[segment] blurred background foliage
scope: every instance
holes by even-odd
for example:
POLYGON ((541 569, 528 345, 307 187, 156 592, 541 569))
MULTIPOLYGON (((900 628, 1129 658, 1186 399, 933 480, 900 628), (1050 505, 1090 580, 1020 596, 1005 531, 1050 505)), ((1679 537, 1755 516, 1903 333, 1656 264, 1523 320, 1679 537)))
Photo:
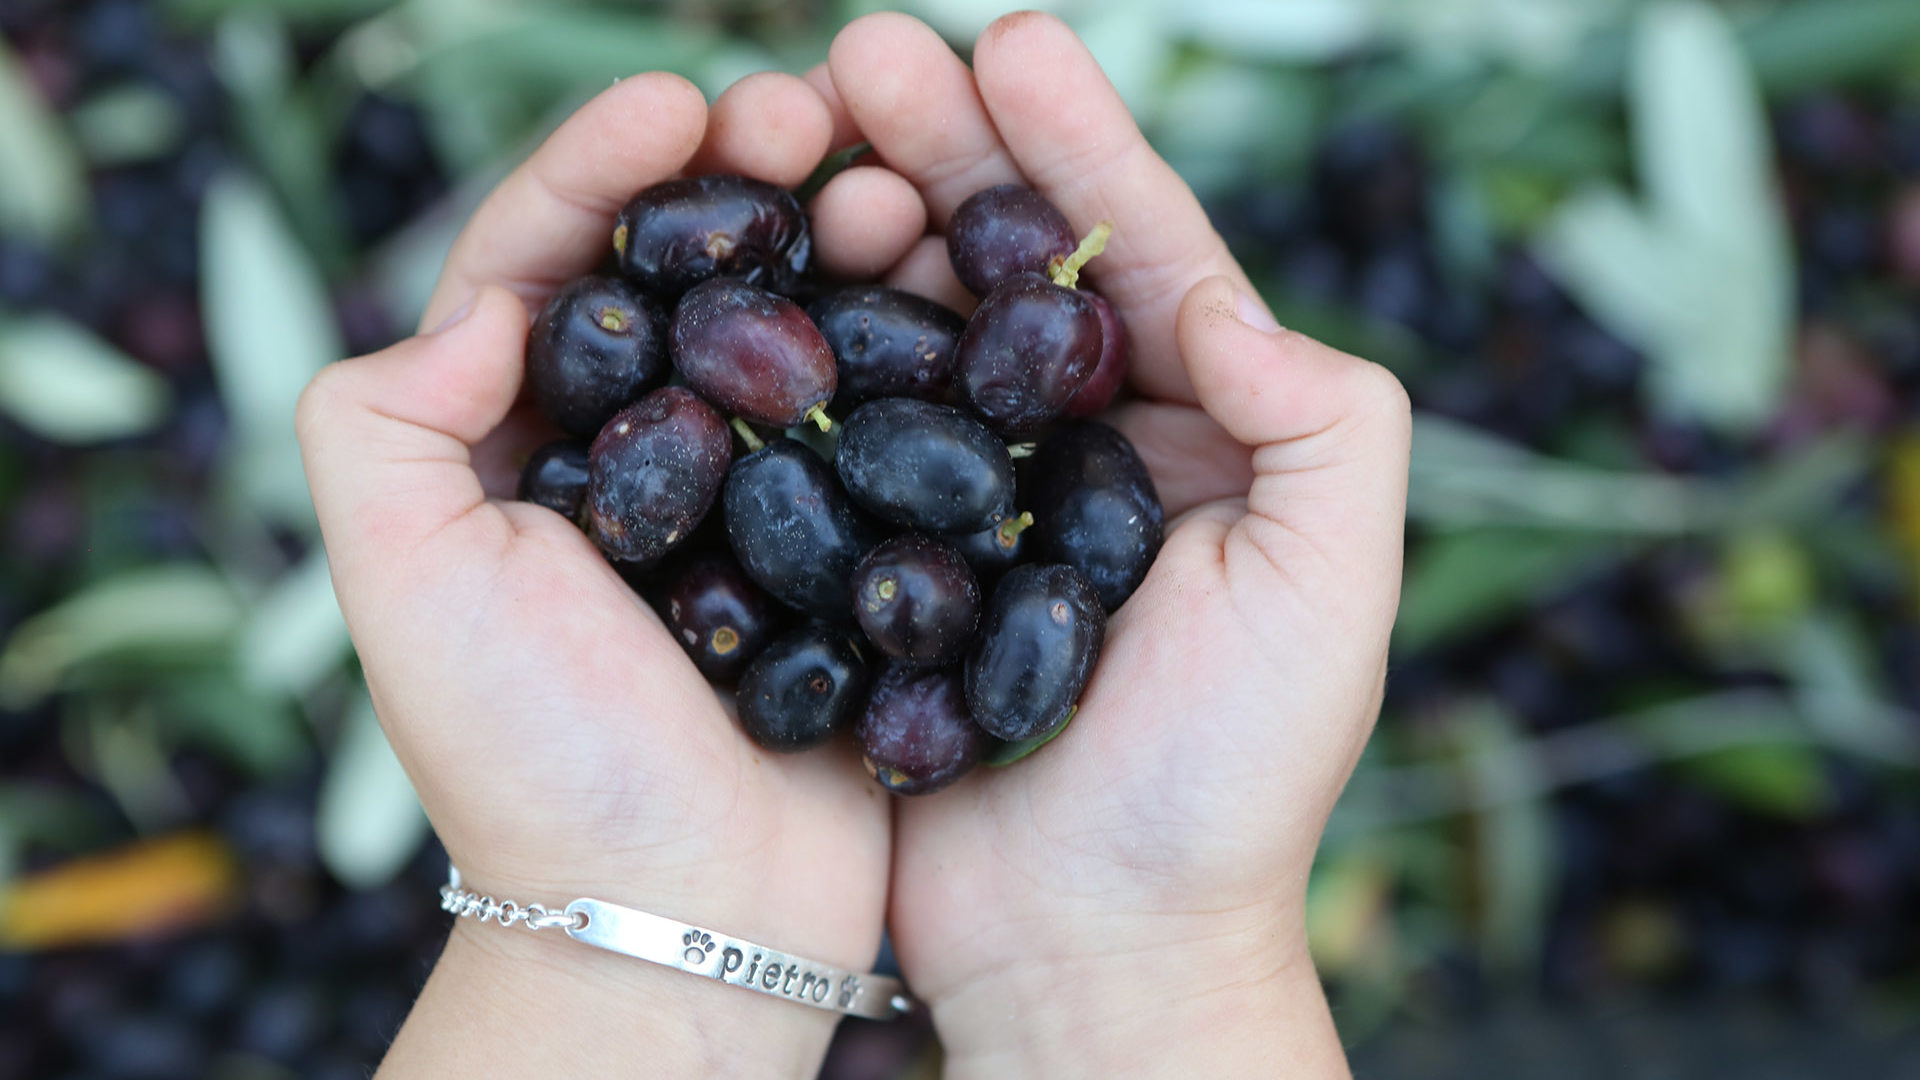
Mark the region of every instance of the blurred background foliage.
MULTIPOLYGON (((1829 1052, 1883 1074, 1920 1011, 1920 186, 1920 5, 1908 0, 1060 0, 1156 144, 1198 190, 1285 322, 1391 366, 1418 405, 1405 597, 1382 726, 1332 824, 1311 891, 1311 934, 1344 1031, 1374 1075, 1625 1075, 1643 1043, 1671 1076, 1738 1051, 1693 1013, 1701 1002, 1755 1001, 1849 1036, 1829 1052), (1646 1020, 1617 1021, 1620 1001, 1662 1002, 1646 1020), (1495 1048, 1447 1056, 1463 1030, 1495 1048)), ((289 422, 299 388, 326 362, 388 343, 413 325, 453 234, 485 189, 567 111, 616 77, 652 67, 681 71, 712 95, 748 71, 811 67, 843 21, 880 6, 914 11, 964 48, 1002 3, 844 0, 0 0, 0 1003, 0 1076, 358 1076, 378 1056, 438 945, 438 858, 411 792, 380 735, 329 588, 289 422)), ((828 1075, 894 1077, 929 1068, 926 1031, 848 1026, 828 1075)))

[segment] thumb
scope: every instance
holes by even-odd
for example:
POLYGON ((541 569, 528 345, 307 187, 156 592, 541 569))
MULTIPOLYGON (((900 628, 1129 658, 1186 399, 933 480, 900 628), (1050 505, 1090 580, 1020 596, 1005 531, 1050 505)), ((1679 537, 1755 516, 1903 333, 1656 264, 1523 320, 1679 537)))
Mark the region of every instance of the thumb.
POLYGON ((1279 327, 1262 303, 1222 275, 1202 280, 1186 294, 1178 314, 1176 339, 1202 408, 1235 439, 1252 448, 1255 478, 1248 494, 1248 516, 1227 534, 1227 543, 1249 542, 1283 578, 1297 586, 1320 576, 1314 570, 1328 571, 1327 585, 1359 593, 1372 628, 1384 635, 1397 601, 1403 541, 1411 426, 1409 401, 1403 387, 1386 369, 1279 327))
POLYGON ((336 582, 349 583, 369 572, 406 574, 404 564, 422 542, 486 504, 486 496, 470 460, 470 447, 501 422, 517 396, 521 382, 527 317, 523 303, 504 288, 488 287, 436 329, 373 354, 329 365, 308 385, 299 402, 295 420, 305 468, 336 582))

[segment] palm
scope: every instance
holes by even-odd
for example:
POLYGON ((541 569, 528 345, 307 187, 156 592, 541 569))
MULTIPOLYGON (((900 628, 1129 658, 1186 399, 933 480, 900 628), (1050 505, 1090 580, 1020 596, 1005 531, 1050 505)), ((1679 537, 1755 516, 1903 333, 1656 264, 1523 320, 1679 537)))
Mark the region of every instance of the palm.
MULTIPOLYGON (((893 927, 929 994, 948 978, 965 980, 1029 947, 1003 934, 1030 921, 1118 914, 1176 914, 1273 903, 1286 892, 1265 868, 1308 860, 1322 819, 1366 734, 1366 727, 1328 719, 1366 714, 1368 702, 1350 700, 1352 681, 1326 678, 1377 663, 1378 644, 1343 623, 1352 598, 1341 594, 1339 566, 1324 556, 1313 519, 1281 523, 1248 514, 1244 498, 1201 503, 1180 519, 1143 587, 1113 616, 1099 667, 1070 728, 1042 752, 1012 768, 981 771, 944 795, 902 806, 894 876, 893 927)), ((1171 503, 1188 506, 1194 493, 1178 469, 1162 468, 1157 480, 1171 503)), ((1155 429, 1136 412, 1128 425, 1145 449, 1154 449, 1155 429)), ((1181 463, 1217 475, 1232 463, 1188 459, 1181 463)))
MULTIPOLYGON (((896 823, 891 923, 906 973, 934 1000, 1000 969, 1046 961, 1057 940, 1102 927, 1230 910, 1259 912, 1267 924, 1298 895, 1323 821, 1371 726, 1398 583, 1399 523, 1405 466, 1405 398, 1381 371, 1288 334, 1270 334, 1241 322, 1234 295, 1251 289, 1185 185, 1151 152, 1088 53, 1058 21, 1030 15, 1002 18, 977 43, 971 72, 927 29, 897 16, 874 16, 843 31, 828 62, 833 88, 887 164, 914 183, 936 222, 975 189, 1021 179, 1045 192, 1083 229, 1102 219, 1116 225, 1110 248, 1088 271, 1131 328, 1134 348, 1131 382, 1140 399, 1106 418, 1128 434, 1147 463, 1174 524, 1147 581, 1112 618, 1100 663, 1070 729, 1034 757, 1004 770, 980 770, 944 793, 902 804, 896 823)), ((895 279, 942 295, 942 275, 908 265, 895 279)))
POLYGON ((450 328, 328 369, 302 399, 300 431, 334 576, 383 723, 452 856, 476 887, 521 901, 552 904, 587 894, 714 926, 854 968, 871 960, 884 907, 889 837, 888 808, 844 751, 788 758, 755 749, 653 614, 579 533, 552 511, 498 499, 512 485, 497 466, 528 434, 514 413, 529 309, 602 258, 615 209, 633 192, 685 169, 743 171, 793 186, 823 157, 831 131, 827 106, 799 80, 779 75, 745 79, 709 109, 693 86, 671 75, 649 74, 623 81, 573 117, 491 195, 456 244, 423 323, 434 327, 470 304, 450 328), (609 137, 644 128, 647 139, 609 137))
MULTIPOLYGON (((855 913, 874 911, 885 876, 887 833, 884 805, 861 790, 859 770, 848 762, 766 754, 743 739, 716 696, 651 612, 575 529, 550 512, 525 504, 489 504, 415 557, 456 570, 424 582, 423 607, 460 615, 416 634, 405 678, 415 682, 437 667, 432 714, 395 726, 396 742, 435 813, 435 825, 457 859, 475 853, 463 868, 478 881, 551 881, 555 865, 619 899, 644 889, 673 906, 686 896, 685 917, 718 920, 723 914, 696 900, 710 893, 714 866, 741 866, 789 885, 809 924, 845 919, 854 941, 872 936, 855 913)), ((369 659, 369 676, 378 695, 389 681, 378 659, 369 659)))

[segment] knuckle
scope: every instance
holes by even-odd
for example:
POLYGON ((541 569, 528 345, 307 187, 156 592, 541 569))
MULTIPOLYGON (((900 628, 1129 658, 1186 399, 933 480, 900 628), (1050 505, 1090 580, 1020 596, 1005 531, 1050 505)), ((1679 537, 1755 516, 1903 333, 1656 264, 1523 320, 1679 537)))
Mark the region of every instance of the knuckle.
POLYGON ((337 422, 337 415, 343 403, 349 399, 351 374, 345 363, 334 363, 320 370, 301 392, 296 404, 294 418, 296 436, 302 444, 311 446, 331 422, 337 422))
POLYGON ((1411 425, 1411 400, 1403 384, 1389 369, 1375 362, 1363 361, 1355 370, 1354 403, 1358 412, 1372 420, 1399 428, 1411 425))

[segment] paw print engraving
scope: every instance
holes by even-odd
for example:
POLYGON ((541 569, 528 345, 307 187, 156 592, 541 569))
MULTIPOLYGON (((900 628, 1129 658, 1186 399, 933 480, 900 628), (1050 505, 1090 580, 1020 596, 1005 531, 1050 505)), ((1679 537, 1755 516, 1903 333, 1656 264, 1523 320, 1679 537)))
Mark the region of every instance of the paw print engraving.
POLYGON ((860 991, 861 987, 859 979, 855 976, 849 975, 843 980, 838 998, 839 1008, 849 1008, 860 991))
POLYGON ((703 931, 689 930, 683 936, 684 951, 682 960, 689 964, 703 964, 716 945, 710 934, 703 931))

